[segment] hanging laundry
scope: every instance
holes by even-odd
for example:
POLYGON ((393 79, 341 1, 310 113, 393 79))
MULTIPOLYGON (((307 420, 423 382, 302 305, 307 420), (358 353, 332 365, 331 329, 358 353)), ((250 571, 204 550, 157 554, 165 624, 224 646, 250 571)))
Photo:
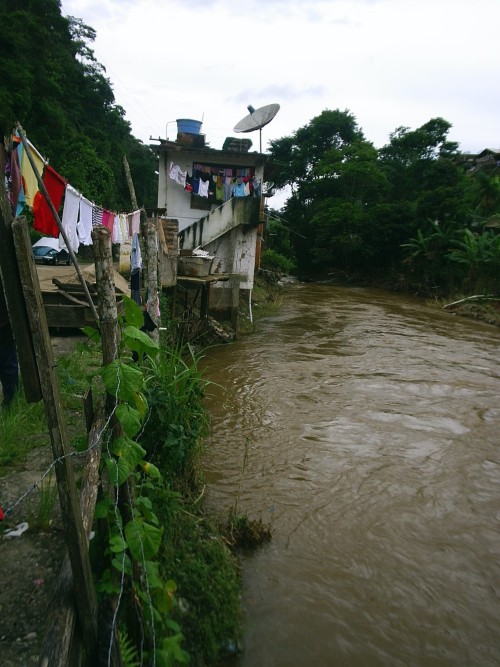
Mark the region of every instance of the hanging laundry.
POLYGON ((108 220, 107 227, 111 232, 111 234, 112 234, 114 227, 114 222, 116 215, 115 213, 111 212, 108 220))
POLYGON ((131 297, 138 305, 142 305, 142 302, 140 290, 140 271, 141 270, 137 269, 131 272, 130 277, 130 281, 131 297))
POLYGON ((92 223, 93 205, 89 200, 82 196, 81 195, 79 214, 79 220, 77 224, 77 232, 80 243, 86 246, 92 245, 93 243, 91 235, 92 229, 92 223))
POLYGON ((120 214, 119 217, 119 221, 121 233, 123 241, 124 242, 129 242, 131 237, 130 237, 128 221, 127 216, 124 214, 120 214))
POLYGON ((92 226, 95 226, 102 225, 103 215, 104 212, 102 208, 94 204, 92 210, 92 226))
POLYGON ((198 194, 199 190, 199 186, 201 179, 198 171, 195 175, 193 175, 192 181, 193 191, 192 189, 193 194, 198 194))
POLYGON ((246 196, 245 190, 245 186, 243 182, 238 182, 233 185, 233 195, 236 197, 242 197, 246 196))
MULTIPOLYGON (((42 193, 40 191, 36 193, 33 204, 33 209, 34 217, 33 228, 45 235, 57 238, 59 235, 59 228, 49 207, 42 193)), ((44 168, 43 182, 56 213, 59 209, 67 182, 48 164, 44 168)))
MULTIPOLYGON (((77 232, 77 227, 80 208, 80 193, 69 184, 66 186, 61 223, 67 238, 73 252, 77 252, 80 244, 77 232)), ((66 244, 61 234, 59 234, 59 249, 66 249, 66 244)))
POLYGON ((224 180, 221 174, 216 177, 215 195, 217 200, 220 201, 224 201, 224 180))
POLYGON ((202 197, 208 197, 209 189, 209 181, 204 181, 201 179, 199 179, 198 195, 202 197))
MULTIPOLYGON (((21 160, 21 173, 23 181, 24 195, 26 205, 32 207, 36 193, 39 191, 39 184, 26 150, 23 150, 21 160)), ((31 143, 27 141, 28 145, 28 149, 39 175, 42 175, 44 170, 45 160, 31 143)))
POLYGON ((11 204, 13 215, 17 215, 17 208, 22 186, 19 153, 17 149, 21 141, 19 137, 13 135, 12 140, 12 148, 10 156, 10 172, 11 184, 10 182, 11 204))
POLYGON ((232 177, 230 176, 225 176, 224 180, 223 191, 223 198, 224 202, 229 200, 232 196, 233 192, 233 188, 232 177))
POLYGON ((115 214, 113 220, 112 239, 112 243, 117 244, 122 244, 123 240, 122 230, 120 222, 121 214, 115 214))
POLYGON ((112 232, 113 227, 114 215, 114 214, 107 210, 103 210, 102 224, 106 227, 112 232))
POLYGON ((142 269, 142 258, 139 240, 139 234, 135 233, 132 238, 131 255, 131 270, 133 271, 137 269, 142 269))
POLYGON ((140 210, 135 211, 127 215, 129 230, 129 238, 133 238, 135 234, 138 234, 140 230, 140 210))
POLYGON ((131 273, 130 277, 131 283, 131 298, 141 306, 140 283, 140 270, 142 267, 142 259, 139 238, 139 233, 134 233, 132 240, 131 253, 130 257, 131 265, 131 273))
POLYGON ((187 169, 186 171, 182 171, 181 167, 171 162, 169 169, 169 177, 175 181, 183 187, 186 185, 187 169))
POLYGON ((22 173, 22 158, 24 151, 22 142, 19 142, 16 149, 18 154, 18 160, 20 172, 20 187, 15 215, 17 217, 21 214, 26 204, 24 179, 22 173))

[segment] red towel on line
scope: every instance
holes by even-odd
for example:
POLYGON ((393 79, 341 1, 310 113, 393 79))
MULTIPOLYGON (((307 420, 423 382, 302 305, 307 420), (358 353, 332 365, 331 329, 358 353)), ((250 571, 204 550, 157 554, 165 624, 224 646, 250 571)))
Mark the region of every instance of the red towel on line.
MULTIPOLYGON (((49 207, 42 192, 38 191, 35 196, 33 203, 33 209, 34 217, 33 228, 45 235, 57 238, 59 235, 59 228, 49 207)), ((45 186, 56 211, 58 213, 64 192, 66 187, 67 181, 62 177, 49 165, 45 165, 43 180, 45 186)))

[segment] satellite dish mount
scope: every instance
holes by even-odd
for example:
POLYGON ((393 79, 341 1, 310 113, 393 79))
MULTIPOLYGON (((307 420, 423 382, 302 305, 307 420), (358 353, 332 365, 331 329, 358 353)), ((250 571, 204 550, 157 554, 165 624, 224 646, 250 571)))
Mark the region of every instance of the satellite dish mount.
POLYGON ((237 124, 234 128, 234 132, 251 132, 259 129, 260 147, 260 151, 262 154, 262 128, 273 120, 280 108, 280 104, 269 104, 256 110, 252 105, 248 105, 247 107, 249 114, 237 123, 237 124))

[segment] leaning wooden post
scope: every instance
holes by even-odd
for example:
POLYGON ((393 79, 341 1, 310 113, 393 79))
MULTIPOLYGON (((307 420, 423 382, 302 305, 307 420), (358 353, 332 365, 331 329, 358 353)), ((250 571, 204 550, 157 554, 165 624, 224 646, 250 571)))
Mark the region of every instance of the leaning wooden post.
MULTIPOLYGON (((119 340, 118 315, 117 310, 115 285, 113 275, 113 264, 111 246, 111 231, 104 227, 95 227, 92 232, 99 316, 99 323, 104 367, 118 358, 119 340)), ((111 645, 111 666, 121 666, 121 661, 117 637, 117 628, 115 624, 115 612, 119 599, 110 600, 105 598, 100 606, 99 615, 99 634, 100 652, 98 664, 109 667, 107 660, 108 652, 111 645)), ((121 434, 121 427, 113 415, 115 409, 118 402, 118 397, 107 394, 106 403, 106 410, 110 423, 111 437, 121 434)), ((129 503, 129 495, 131 491, 124 485, 120 489, 118 505, 121 510, 129 503)), ((122 515, 129 511, 126 507, 122 515)))
MULTIPOLYGON (((70 656, 75 636, 76 612, 74 597, 74 581, 69 558, 65 556, 58 578, 55 592, 48 609, 48 620, 39 661, 40 667, 66 667, 70 662, 70 656)), ((86 534, 90 534, 92 528, 99 483, 99 465, 101 456, 102 436, 105 421, 104 402, 99 398, 96 408, 93 422, 88 430, 88 450, 83 475, 80 502, 83 523, 86 534)), ((81 637, 77 634, 79 650, 81 647, 81 637)))
POLYGON ((118 348, 118 337, 116 293, 113 275, 113 264, 111 248, 111 231, 105 227, 97 226, 92 231, 97 293, 99 316, 99 326, 103 351, 103 362, 105 366, 117 358, 118 348))
POLYGON ((12 225, 20 276, 30 324, 51 440, 66 544, 73 574, 75 596, 83 642, 91 657, 95 651, 97 635, 97 605, 88 550, 88 537, 84 529, 73 467, 71 460, 65 421, 63 417, 55 372, 52 348, 36 270, 31 255, 31 250, 27 226, 20 220, 15 220, 12 225))
POLYGON ((146 244, 147 266, 147 294, 146 309, 156 327, 152 332, 149 332, 150 337, 157 343, 159 342, 159 328, 160 324, 158 266, 158 233, 157 224, 155 219, 148 218, 146 225, 146 244))
POLYGON ((131 199, 132 206, 134 210, 138 210, 138 205, 134 186, 129 165, 128 161, 125 155, 123 157, 123 162, 126 179, 131 199))
POLYGON ((24 393, 27 401, 33 403, 40 401, 42 396, 33 342, 30 332, 30 327, 19 274, 12 231, 12 212, 7 200, 7 195, 4 183, 4 151, 0 148, 0 198, 0 270, 13 333, 15 340, 24 393))

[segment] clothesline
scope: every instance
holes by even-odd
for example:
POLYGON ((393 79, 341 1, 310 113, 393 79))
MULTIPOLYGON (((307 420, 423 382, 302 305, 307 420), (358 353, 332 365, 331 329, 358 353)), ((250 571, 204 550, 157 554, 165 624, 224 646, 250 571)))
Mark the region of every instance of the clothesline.
MULTIPOLYGON (((62 225, 73 251, 77 252, 80 245, 92 245, 92 226, 104 225, 111 231, 113 243, 131 242, 140 229, 140 210, 127 213, 112 212, 90 201, 52 168, 30 141, 26 141, 32 159, 42 179, 56 211, 60 210, 62 203, 62 225)), ((6 177, 8 182, 12 209, 16 216, 20 215, 25 206, 30 207, 34 213, 33 228, 44 235, 59 239, 59 248, 66 248, 66 244, 47 202, 41 192, 33 167, 17 131, 12 137, 11 161, 6 163, 6 177)))
POLYGON ((215 203, 224 203, 233 197, 260 196, 261 188, 261 183, 255 176, 253 167, 218 167, 194 163, 192 176, 185 170, 171 160, 168 173, 170 178, 189 192, 198 196, 211 199, 215 203))

